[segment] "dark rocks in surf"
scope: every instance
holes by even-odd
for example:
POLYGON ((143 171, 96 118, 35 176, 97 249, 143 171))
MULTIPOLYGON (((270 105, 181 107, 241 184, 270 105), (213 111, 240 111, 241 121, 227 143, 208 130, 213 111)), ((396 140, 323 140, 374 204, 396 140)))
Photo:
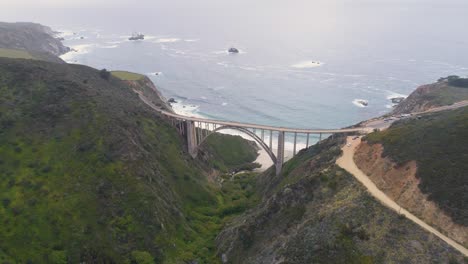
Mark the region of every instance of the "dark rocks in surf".
POLYGON ((239 50, 236 48, 233 47, 229 49, 228 52, 231 53, 239 53, 239 50))
POLYGON ((390 98, 390 99, 393 104, 398 104, 402 102, 405 98, 403 97, 393 97, 395 98, 390 98))

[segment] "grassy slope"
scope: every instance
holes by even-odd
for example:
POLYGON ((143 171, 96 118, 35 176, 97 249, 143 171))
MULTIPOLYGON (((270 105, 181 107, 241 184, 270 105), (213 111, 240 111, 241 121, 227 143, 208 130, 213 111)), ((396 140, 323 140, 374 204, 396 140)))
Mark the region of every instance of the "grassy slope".
POLYGON ((207 159, 208 166, 223 172, 227 172, 252 169, 258 165, 251 163, 255 161, 258 155, 256 148, 251 146, 256 143, 244 140, 241 136, 234 136, 217 133, 212 133, 207 139, 201 147, 202 155, 202 159, 207 159))
POLYGON ((284 263, 446 263, 450 260, 462 261, 462 256, 454 250, 447 247, 443 241, 436 239, 410 221, 399 216, 370 197, 362 186, 349 174, 334 165, 335 158, 341 153, 340 146, 342 139, 336 139, 303 151, 286 164, 284 174, 277 178, 272 170, 261 176, 257 184, 257 188, 262 187, 259 191, 264 194, 262 202, 257 206, 236 219, 220 233, 217 239, 219 255, 225 255, 231 263, 273 263, 280 260, 284 263))
POLYGON ((19 50, 11 49, 0 48, 0 57, 11 58, 30 59, 34 59, 34 57, 28 52, 23 50, 19 50))
POLYGON ((246 208, 251 198, 251 177, 230 181, 221 189, 208 183, 200 167, 184 153, 181 140, 173 128, 160 119, 122 82, 113 78, 107 81, 101 78, 98 71, 84 66, 6 59, 0 59, 0 236, 0 261, 44 263, 82 262, 123 263, 132 260, 169 263, 198 259, 200 263, 214 262, 214 237, 228 219, 246 208))
POLYGON ((447 80, 447 78, 443 78, 435 83, 422 86, 417 89, 407 98, 392 111, 395 114, 409 113, 415 111, 417 112, 427 110, 431 108, 447 105, 450 105, 459 101, 468 100, 468 88, 466 84, 466 79, 460 78, 447 80))
POLYGON ((111 74, 116 77, 122 80, 131 81, 136 81, 140 80, 144 78, 144 75, 139 74, 126 71, 112 71, 111 74))
POLYGON ((391 128, 385 131, 370 134, 366 139, 371 143, 382 143, 384 147, 384 154, 399 164, 416 159, 418 167, 417 176, 421 179, 420 188, 425 193, 453 218, 455 222, 464 225, 468 225, 468 179, 467 175, 468 169, 468 108, 452 111, 428 115, 419 120, 415 119, 408 120, 394 124, 391 128))

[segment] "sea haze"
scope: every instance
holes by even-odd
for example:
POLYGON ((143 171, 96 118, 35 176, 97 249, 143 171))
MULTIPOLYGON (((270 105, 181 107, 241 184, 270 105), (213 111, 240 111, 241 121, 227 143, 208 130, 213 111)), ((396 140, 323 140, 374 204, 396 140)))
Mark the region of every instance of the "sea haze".
POLYGON ((286 1, 256 1, 252 3, 245 1, 177 1, 173 3, 157 2, 146 7, 135 7, 123 9, 45 9, 1 13, 4 18, 11 21, 25 20, 43 23, 63 32, 65 43, 78 51, 63 56, 66 61, 115 70, 127 70, 147 74, 168 98, 173 97, 181 103, 175 106, 180 111, 220 119, 304 128, 334 128, 343 127, 388 112, 391 108, 389 97, 407 95, 419 85, 432 82, 443 76, 455 74, 464 76, 468 74, 468 40, 464 31, 468 24, 467 5, 461 2, 443 6, 420 1, 397 2, 393 1, 352 1, 286 1), (127 41, 133 31, 143 32, 147 38, 143 41, 127 41), (240 54, 227 54, 229 47, 239 48, 240 54), (368 100, 367 108, 355 103, 357 99, 368 100))

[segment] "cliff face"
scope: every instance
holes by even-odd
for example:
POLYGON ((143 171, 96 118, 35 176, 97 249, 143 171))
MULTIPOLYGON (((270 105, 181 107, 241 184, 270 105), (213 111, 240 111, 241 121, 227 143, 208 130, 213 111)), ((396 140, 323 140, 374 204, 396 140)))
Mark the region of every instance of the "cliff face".
POLYGON ((54 36, 54 32, 48 27, 34 23, 10 23, 0 22, 0 47, 3 48, 25 50, 31 53, 35 57, 37 57, 51 61, 60 62, 61 60, 57 57, 71 50, 62 44, 62 42, 54 36))
POLYGON ((413 112, 422 112, 432 108, 452 104, 459 101, 468 100, 468 88, 452 86, 447 80, 442 80, 436 83, 420 86, 404 100, 399 104, 396 107, 391 114, 397 115, 400 114, 405 114, 413 112))
POLYGON ((163 109, 167 111, 172 111, 171 106, 167 102, 167 101, 160 92, 151 80, 146 76, 142 76, 141 80, 125 80, 126 83, 137 93, 143 98, 146 103, 157 109, 163 109))
POLYGON ((468 245, 468 226, 454 223, 451 217, 445 212, 433 201, 429 200, 428 195, 423 193, 419 187, 421 179, 416 176, 417 168, 416 161, 410 161, 400 165, 395 163, 388 157, 383 157, 383 148, 381 144, 376 144, 370 145, 366 142, 362 142, 356 152, 354 159, 359 168, 375 183, 377 187, 388 195, 393 200, 403 207, 409 210, 430 225, 440 230, 448 236, 464 245, 468 245))

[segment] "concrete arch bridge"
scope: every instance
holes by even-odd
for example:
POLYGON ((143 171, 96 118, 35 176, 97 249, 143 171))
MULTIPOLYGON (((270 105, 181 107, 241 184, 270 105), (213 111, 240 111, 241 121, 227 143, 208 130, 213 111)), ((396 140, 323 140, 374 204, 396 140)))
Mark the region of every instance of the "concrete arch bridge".
POLYGON ((279 127, 254 124, 206 119, 205 118, 191 117, 184 116, 162 110, 157 110, 175 126, 180 134, 186 137, 188 146, 187 146, 189 154, 195 158, 197 155, 199 146, 213 133, 223 130, 236 130, 249 136, 259 144, 267 153, 275 166, 277 175, 281 173, 282 168, 285 156, 285 139, 287 134, 293 137, 293 157, 298 151, 298 137, 305 138, 306 142, 305 147, 309 147, 311 142, 310 139, 311 135, 318 136, 319 140, 322 140, 322 136, 344 133, 365 133, 365 128, 326 129, 302 129, 279 127), (277 144, 275 149, 273 145, 274 141, 277 144))

